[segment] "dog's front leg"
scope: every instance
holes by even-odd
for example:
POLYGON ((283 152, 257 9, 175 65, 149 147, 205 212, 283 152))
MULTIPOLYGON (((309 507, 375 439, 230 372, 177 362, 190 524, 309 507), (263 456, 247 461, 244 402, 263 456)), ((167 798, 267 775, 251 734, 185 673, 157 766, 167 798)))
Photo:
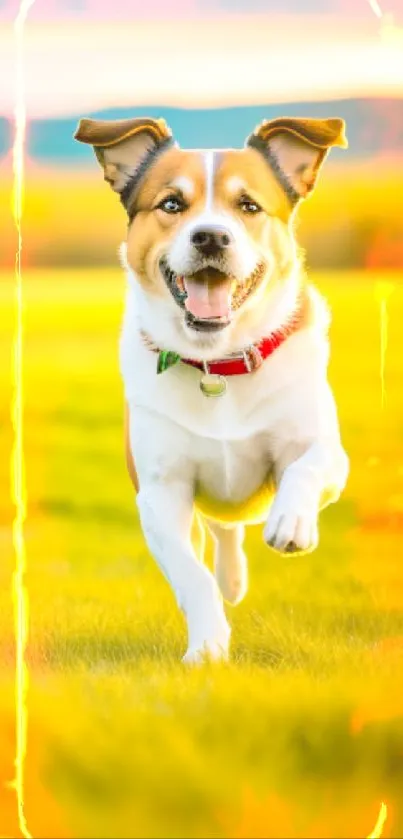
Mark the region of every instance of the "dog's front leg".
POLYGON ((315 549, 318 543, 318 517, 320 510, 337 500, 346 483, 349 466, 348 459, 338 439, 317 441, 308 447, 304 453, 294 460, 286 455, 277 471, 277 483, 278 489, 272 505, 264 533, 265 542, 278 551, 290 553, 301 552, 309 552, 315 549))
POLYGON ((213 576, 196 558, 192 549, 190 538, 193 499, 190 487, 178 481, 170 481, 166 485, 154 483, 141 483, 137 501, 143 532, 149 548, 175 592, 178 604, 186 615, 188 630, 188 649, 183 661, 194 662, 202 660, 205 656, 215 659, 226 658, 228 651, 230 630, 226 620, 221 597, 213 576))
POLYGON ((133 462, 135 457, 136 487, 139 491, 136 499, 143 533, 150 550, 173 589, 180 607, 185 612, 188 628, 188 648, 184 661, 191 662, 201 660, 206 654, 213 658, 226 658, 228 651, 230 631, 225 615, 222 600, 214 577, 197 558, 192 547, 191 532, 193 513, 195 468, 193 455, 194 451, 194 440, 181 426, 162 415, 144 408, 127 406, 127 449, 133 462))

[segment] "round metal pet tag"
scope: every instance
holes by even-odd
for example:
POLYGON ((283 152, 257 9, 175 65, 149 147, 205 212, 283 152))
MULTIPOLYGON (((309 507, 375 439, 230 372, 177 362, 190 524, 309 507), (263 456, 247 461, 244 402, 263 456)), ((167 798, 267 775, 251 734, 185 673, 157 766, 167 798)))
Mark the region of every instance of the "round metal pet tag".
POLYGON ((208 397, 217 397, 222 395, 226 392, 227 386, 226 379, 222 376, 217 374, 213 374, 206 372, 202 377, 200 381, 200 388, 203 394, 208 397))

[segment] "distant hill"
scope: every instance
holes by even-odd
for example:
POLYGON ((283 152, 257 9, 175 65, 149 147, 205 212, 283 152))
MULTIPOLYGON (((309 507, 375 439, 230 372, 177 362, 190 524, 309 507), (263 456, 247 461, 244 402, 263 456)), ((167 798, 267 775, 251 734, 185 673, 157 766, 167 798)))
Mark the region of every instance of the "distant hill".
POLYGON ((6 154, 9 149, 12 142, 12 138, 11 125, 9 121, 4 117, 0 117, 0 157, 6 154))
MULTIPOLYGON (((210 147, 242 147, 245 138, 260 121, 284 115, 321 117, 340 116, 346 120, 349 143, 349 156, 366 157, 384 151, 403 152, 403 99, 372 99, 350 99, 327 102, 312 102, 213 109, 185 109, 161 107, 149 107, 122 109, 111 109, 84 114, 94 118, 117 119, 145 115, 165 118, 170 125, 179 143, 187 148, 210 147)), ((88 164, 90 160, 88 148, 72 139, 80 114, 69 118, 36 120, 29 123, 28 140, 28 153, 34 158, 56 164, 88 164)), ((0 152, 9 146, 11 135, 10 129, 5 120, 0 119, 0 152)), ((346 155, 344 151, 336 149, 332 154, 332 159, 346 155)))
MULTIPOLYGON (((312 102, 210 109, 187 109, 160 107, 123 108, 110 109, 82 114, 94 118, 117 119, 146 115, 156 117, 164 117, 171 127, 179 143, 184 147, 192 148, 205 147, 242 147, 245 138, 260 121, 284 115, 321 117, 338 116, 345 118, 349 143, 348 156, 364 158, 382 152, 403 152, 403 99, 372 98, 368 99, 350 99, 327 102, 312 102)), ((91 159, 88 148, 72 139, 80 115, 67 118, 35 120, 29 123, 27 147, 30 156, 44 162, 56 164, 89 164, 91 159)), ((11 142, 11 126, 5 119, 0 117, 0 155, 6 152, 11 142)), ((336 148, 332 154, 332 160, 342 157, 346 160, 346 153, 336 148)))

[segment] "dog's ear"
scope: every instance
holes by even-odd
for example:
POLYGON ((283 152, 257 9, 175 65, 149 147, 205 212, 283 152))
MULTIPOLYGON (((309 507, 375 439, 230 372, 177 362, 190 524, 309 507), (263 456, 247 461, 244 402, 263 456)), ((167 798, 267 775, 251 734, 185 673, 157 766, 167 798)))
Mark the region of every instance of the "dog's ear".
POLYGON ((319 170, 331 146, 347 147, 344 120, 337 118, 317 119, 279 118, 269 121, 265 121, 259 125, 246 141, 246 145, 254 148, 262 153, 272 168, 293 205, 309 194, 315 185, 319 170))
POLYGON ((79 121, 74 137, 78 141, 92 145, 97 158, 104 171, 104 179, 109 182, 113 189, 121 195, 129 185, 131 192, 136 180, 143 173, 156 154, 173 142, 171 131, 163 119, 138 118, 110 121, 84 118, 79 121))

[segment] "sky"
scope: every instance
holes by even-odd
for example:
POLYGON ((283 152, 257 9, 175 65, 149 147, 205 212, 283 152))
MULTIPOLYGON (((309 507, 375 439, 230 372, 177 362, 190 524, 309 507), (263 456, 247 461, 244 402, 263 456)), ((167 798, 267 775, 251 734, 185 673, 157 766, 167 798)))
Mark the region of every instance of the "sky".
MULTIPOLYGON (((193 0, 35 0, 26 25, 25 40, 26 101, 29 117, 49 117, 87 114, 102 108, 155 105, 197 107, 256 104, 344 98, 350 96, 403 96, 403 0, 378 0, 384 16, 380 19, 372 7, 377 0, 193 0)), ((11 117, 14 101, 15 44, 12 23, 18 7, 18 0, 0 0, 0 79, 11 79, 9 84, 1 85, 0 115, 11 117)))
MULTIPOLYGON (((371 0, 168 0, 130 0, 56 0, 36 0, 29 16, 31 20, 64 20, 78 17, 82 20, 88 19, 95 20, 130 20, 134 17, 145 17, 157 14, 166 17, 180 17, 187 15, 193 17, 236 13, 253 14, 274 14, 280 12, 295 14, 302 18, 307 14, 319 15, 324 17, 331 14, 340 14, 347 17, 365 20, 371 7, 371 0)), ((12 20, 19 5, 18 0, 0 0, 0 20, 12 20)), ((403 15, 402 0, 378 0, 378 4, 384 13, 399 16, 399 10, 403 15)))

